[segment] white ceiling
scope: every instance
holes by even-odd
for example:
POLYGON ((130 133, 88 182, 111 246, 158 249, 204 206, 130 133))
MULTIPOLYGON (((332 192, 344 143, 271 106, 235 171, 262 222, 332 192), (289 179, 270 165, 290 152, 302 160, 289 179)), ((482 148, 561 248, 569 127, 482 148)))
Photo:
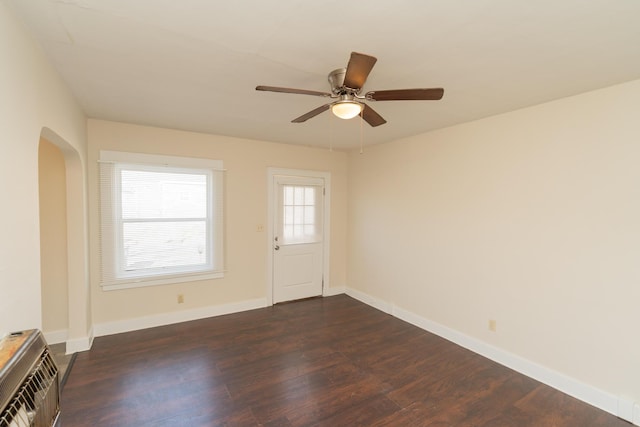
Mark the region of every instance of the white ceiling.
POLYGON ((375 128, 363 125, 364 144, 380 143, 640 78, 640 0, 276 0, 4 0, 22 17, 89 116, 95 118, 271 141, 348 149, 360 145, 360 119, 343 121, 326 112, 299 125, 290 121, 328 101, 319 97, 254 91, 257 84, 330 92, 326 76, 331 70, 346 66, 352 50, 379 58, 363 91, 423 87, 445 87, 442 101, 401 101, 369 103, 389 123, 375 128))

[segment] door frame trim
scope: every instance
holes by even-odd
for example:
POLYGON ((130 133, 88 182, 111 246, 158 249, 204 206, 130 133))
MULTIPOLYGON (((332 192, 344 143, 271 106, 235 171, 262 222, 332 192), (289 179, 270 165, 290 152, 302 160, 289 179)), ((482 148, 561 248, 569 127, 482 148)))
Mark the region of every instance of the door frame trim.
POLYGON ((266 229, 267 233, 267 281, 266 297, 268 306, 273 305, 273 285, 274 281, 273 274, 273 244, 275 233, 274 227, 275 215, 275 197, 276 193, 275 178, 278 176, 284 176, 314 178, 322 178, 324 181, 324 187, 325 191, 323 205, 323 276, 322 295, 325 296, 330 284, 330 230, 331 184, 331 172, 308 170, 268 167, 267 170, 268 200, 267 225, 266 229))

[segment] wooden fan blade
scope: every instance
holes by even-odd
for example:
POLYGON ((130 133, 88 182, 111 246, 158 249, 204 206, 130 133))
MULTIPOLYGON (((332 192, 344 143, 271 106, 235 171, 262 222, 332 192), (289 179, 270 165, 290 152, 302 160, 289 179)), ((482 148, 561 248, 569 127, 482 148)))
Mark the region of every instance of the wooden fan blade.
POLYGON ((444 89, 440 88, 423 88, 421 89, 407 89, 393 90, 373 91, 369 92, 365 95, 366 99, 377 101, 408 100, 439 100, 443 97, 444 89))
POLYGON ((331 96, 331 94, 324 92, 315 91, 300 89, 286 88, 282 87, 262 86, 257 86, 255 90, 262 91, 267 91, 285 93, 299 94, 316 96, 329 97, 331 96))
POLYGON ((377 60, 375 57, 355 52, 352 52, 346 71, 343 85, 349 88, 358 90, 363 86, 367 79, 369 74, 371 71, 377 60))
POLYGON ((375 127, 386 123, 386 120, 368 105, 364 104, 363 110, 361 114, 363 118, 367 123, 373 127, 375 127))
POLYGON ((330 104, 326 104, 324 105, 319 107, 291 121, 294 123, 301 123, 306 121, 311 118, 312 118, 329 109, 330 108, 330 104))

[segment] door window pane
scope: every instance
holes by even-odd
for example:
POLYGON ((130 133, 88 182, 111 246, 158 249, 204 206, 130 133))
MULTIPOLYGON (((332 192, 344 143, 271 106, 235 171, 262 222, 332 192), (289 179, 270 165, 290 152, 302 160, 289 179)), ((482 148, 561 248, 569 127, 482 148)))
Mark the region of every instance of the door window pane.
POLYGON ((320 217, 317 210, 319 207, 318 198, 320 194, 320 188, 314 186, 282 185, 283 196, 282 243, 308 243, 315 242, 320 240, 319 232, 320 228, 318 221, 320 217))

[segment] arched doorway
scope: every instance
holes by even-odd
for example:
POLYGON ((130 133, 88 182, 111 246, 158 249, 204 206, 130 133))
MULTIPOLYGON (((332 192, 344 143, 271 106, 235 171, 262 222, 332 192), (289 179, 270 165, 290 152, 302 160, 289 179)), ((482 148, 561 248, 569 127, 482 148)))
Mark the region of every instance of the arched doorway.
POLYGON ((53 344, 66 342, 68 335, 68 268, 66 170, 64 155, 56 145, 41 136, 38 151, 40 238, 40 250, 42 330, 48 343, 53 344))
POLYGON ((41 242, 41 267, 43 275, 47 274, 47 278, 42 280, 43 287, 47 287, 42 294, 43 326, 52 329, 48 331, 50 340, 66 343, 66 353, 88 350, 91 346, 93 337, 90 306, 90 291, 88 277, 87 213, 86 204, 86 178, 80 154, 66 141, 50 129, 42 128, 39 155, 43 158, 42 168, 39 163, 39 173, 45 174, 41 180, 51 179, 53 182, 41 185, 40 193, 45 188, 54 194, 40 194, 40 200, 45 204, 40 208, 41 242), (66 305, 59 300, 65 296, 62 288, 66 279, 66 305), (52 232, 52 227, 63 227, 65 230, 52 232), (61 251, 67 250, 65 254, 52 253, 56 250, 61 251), (66 323, 63 319, 66 313, 66 323))

